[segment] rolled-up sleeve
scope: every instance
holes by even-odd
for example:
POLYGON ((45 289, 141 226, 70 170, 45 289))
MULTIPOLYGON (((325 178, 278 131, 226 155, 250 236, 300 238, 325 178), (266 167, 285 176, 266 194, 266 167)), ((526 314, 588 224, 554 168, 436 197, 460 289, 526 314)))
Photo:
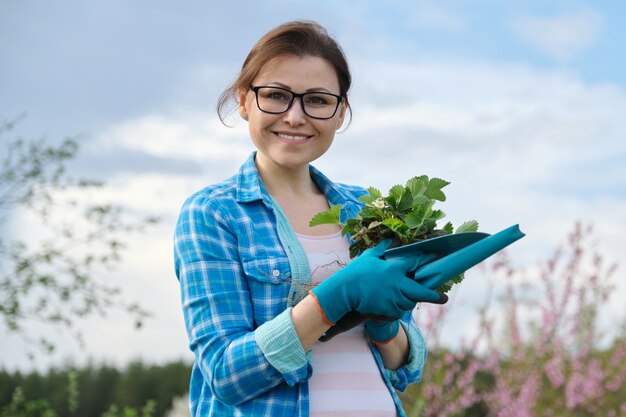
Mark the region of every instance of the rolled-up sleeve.
POLYGON ((385 369, 384 371, 388 379, 391 383, 393 387, 399 391, 404 391, 409 384, 421 381, 424 366, 428 352, 424 338, 421 332, 416 326, 412 314, 408 313, 400 323, 406 332, 410 349, 407 363, 403 366, 396 370, 385 369))
POLYGON ((272 365, 276 369, 280 372, 287 383, 291 386, 309 376, 309 369, 308 365, 311 358, 311 352, 305 353, 297 335, 291 317, 291 307, 274 319, 266 322, 260 326, 255 331, 255 338, 257 343, 267 359, 272 365))
POLYGON ((285 382, 291 385, 308 376, 308 362, 296 335, 288 311, 254 329, 253 310, 247 281, 239 257, 237 240, 232 225, 235 219, 229 218, 227 212, 213 207, 210 199, 197 195, 185 201, 177 223, 174 242, 175 270, 180 283, 183 312, 191 349, 205 382, 215 397, 226 404, 236 405, 258 396, 285 382), (285 347, 289 347, 290 356, 283 357, 285 347), (295 349, 296 345, 300 347, 300 352, 295 349))

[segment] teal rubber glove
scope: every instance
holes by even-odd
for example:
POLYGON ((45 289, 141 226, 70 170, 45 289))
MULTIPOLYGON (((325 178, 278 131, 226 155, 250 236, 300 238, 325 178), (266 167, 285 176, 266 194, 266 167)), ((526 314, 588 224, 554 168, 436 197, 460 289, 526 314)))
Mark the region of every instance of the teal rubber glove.
POLYGON ((390 321, 369 319, 365 321, 365 330, 368 337, 371 342, 377 345, 384 345, 392 341, 397 335, 399 331, 399 320, 390 321))
POLYGON ((415 260, 410 257, 401 257, 389 260, 383 259, 382 255, 392 242, 386 239, 375 247, 365 251, 345 267, 332 275, 310 291, 317 303, 326 323, 332 326, 348 312, 355 311, 366 316, 377 316, 389 319, 397 319, 403 316, 406 311, 411 309, 419 302, 425 302, 442 303, 447 301, 447 297, 427 288, 406 276, 415 264, 415 260))
MULTIPOLYGON (((524 236, 517 224, 492 235, 477 233, 468 233, 463 236, 457 235, 450 235, 440 238, 431 239, 430 243, 425 241, 421 243, 422 250, 433 250, 439 253, 440 259, 428 257, 428 253, 412 253, 416 260, 414 279, 430 289, 436 288, 490 256, 524 236), (453 242, 450 238, 456 238, 457 242, 453 242), (432 247, 428 248, 429 243, 432 247)), ((365 321, 366 332, 373 343, 378 344, 385 344, 392 340, 397 335, 399 328, 398 321, 390 322, 370 319, 365 321)), ((410 251, 408 247, 396 251, 410 251)))
MULTIPOLYGON (((435 289, 460 273, 463 272, 516 241, 524 236, 517 224, 492 235, 480 232, 467 232, 442 236, 387 250, 383 255, 387 259, 413 258, 415 262, 410 274, 417 281, 428 288, 435 289)), ((328 341, 337 335, 365 322, 368 335, 374 343, 393 338, 395 325, 387 324, 378 317, 364 316, 356 312, 351 312, 344 317, 322 337, 319 341, 328 341)))

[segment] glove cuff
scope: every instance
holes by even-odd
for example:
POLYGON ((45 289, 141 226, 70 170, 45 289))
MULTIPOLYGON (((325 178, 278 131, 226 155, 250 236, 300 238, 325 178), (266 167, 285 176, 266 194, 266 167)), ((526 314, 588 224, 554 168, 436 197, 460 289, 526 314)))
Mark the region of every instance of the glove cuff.
POLYGON ((399 331, 399 320, 391 321, 382 321, 366 320, 365 325, 366 333, 370 341, 376 345, 385 345, 392 341, 397 335, 399 331))
POLYGON ((309 293, 315 301, 316 306, 317 308, 320 312, 322 316, 323 321, 328 325, 330 326, 334 326, 336 322, 331 321, 328 317, 318 298, 315 293, 311 290, 309 290, 309 293))

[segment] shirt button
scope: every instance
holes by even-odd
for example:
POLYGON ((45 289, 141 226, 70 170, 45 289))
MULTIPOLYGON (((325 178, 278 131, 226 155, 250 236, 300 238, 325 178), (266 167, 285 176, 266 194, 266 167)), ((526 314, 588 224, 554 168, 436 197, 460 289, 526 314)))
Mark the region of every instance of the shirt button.
POLYGON ((280 271, 276 269, 272 271, 272 273, 274 277, 278 277, 280 275, 280 271))

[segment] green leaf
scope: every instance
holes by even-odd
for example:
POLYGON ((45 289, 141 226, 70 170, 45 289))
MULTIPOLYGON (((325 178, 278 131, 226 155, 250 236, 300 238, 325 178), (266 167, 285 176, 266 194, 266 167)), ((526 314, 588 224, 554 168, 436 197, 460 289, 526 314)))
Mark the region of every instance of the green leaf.
POLYGON ((426 199, 420 204, 413 207, 413 211, 414 213, 418 213, 421 217, 423 219, 430 217, 432 208, 435 202, 435 200, 430 199, 426 199))
POLYGON ((429 218, 435 221, 439 220, 445 217, 445 213, 441 210, 434 210, 430 213, 429 218))
POLYGON ((409 233, 409 229, 405 223, 401 220, 396 218, 389 218, 391 219, 386 219, 381 223, 385 226, 401 237, 407 237, 409 233))
POLYGON ((381 191, 374 187, 369 187, 368 190, 369 195, 375 200, 383 197, 381 191))
POLYGON ((447 222, 443 227, 442 229, 448 234, 452 234, 454 230, 454 228, 451 222, 447 222))
POLYGON ((464 280, 464 273, 461 273, 437 288, 436 291, 443 293, 447 293, 451 289, 453 285, 460 283, 464 280))
POLYGON ((425 194, 429 198, 444 202, 446 199, 446 195, 440 190, 451 183, 439 178, 433 178, 429 180, 425 194))
POLYGON ((428 233, 432 232, 432 230, 434 230, 436 226, 436 221, 429 217, 428 217, 424 219, 424 221, 422 227, 425 228, 425 232, 428 233))
POLYGON ((476 232, 478 229, 479 223, 475 220, 471 220, 465 222, 459 226, 457 228, 455 233, 468 232, 476 232))
POLYGON ((418 195, 413 197, 413 207, 414 209, 420 206, 426 205, 428 204, 432 205, 431 203, 431 199, 423 195, 418 195))
POLYGON ((420 177, 415 177, 406 182, 406 188, 410 190, 415 199, 418 196, 423 196, 426 190, 428 181, 428 177, 424 175, 420 177))
POLYGON ((392 208, 397 209, 404 193, 405 193, 405 187, 401 185, 395 185, 389 190, 389 194, 386 200, 392 208))
POLYGON ((410 229, 414 229, 418 228, 422 225, 424 218, 423 214, 419 211, 413 211, 403 218, 406 224, 410 229))
POLYGON ((365 204, 371 204, 376 200, 380 198, 382 198, 382 193, 377 188, 373 187, 370 187, 367 189, 369 193, 358 198, 361 201, 365 204))
POLYGON ((347 220, 345 225, 342 229, 342 235, 350 234, 353 237, 359 232, 362 227, 362 224, 360 219, 359 219, 352 218, 347 220))
POLYGON ((363 220, 382 220, 383 216, 383 210, 372 207, 366 206, 361 209, 360 214, 363 220))
POLYGON ((343 225, 340 218, 341 210, 341 204, 334 204, 329 210, 318 213, 310 220, 309 226, 312 227, 317 225, 328 224, 332 224, 343 225))
POLYGON ((412 193, 409 189, 405 188, 401 198, 398 204, 397 209, 400 213, 404 213, 412 208, 413 202, 413 197, 412 193))

